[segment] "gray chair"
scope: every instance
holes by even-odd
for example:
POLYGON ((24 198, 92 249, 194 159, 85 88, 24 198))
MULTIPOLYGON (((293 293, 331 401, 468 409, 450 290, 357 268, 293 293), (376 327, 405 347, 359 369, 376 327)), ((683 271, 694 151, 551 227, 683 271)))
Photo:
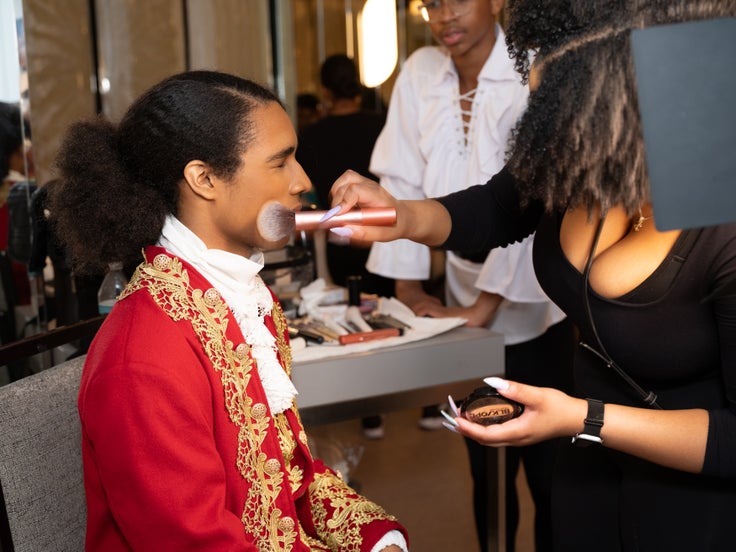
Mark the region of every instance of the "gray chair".
POLYGON ((81 431, 77 409, 77 397, 84 357, 78 357, 0 388, 0 484, 5 512, 0 511, 0 551, 5 552, 80 552, 84 550, 86 507, 83 483, 81 451, 81 431))

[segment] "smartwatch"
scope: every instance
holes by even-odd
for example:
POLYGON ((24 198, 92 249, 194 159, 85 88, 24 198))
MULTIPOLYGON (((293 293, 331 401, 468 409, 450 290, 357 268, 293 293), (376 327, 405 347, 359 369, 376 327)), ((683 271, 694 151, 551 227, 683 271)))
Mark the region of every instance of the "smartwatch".
POLYGON ((588 408, 587 415, 584 421, 584 426, 583 431, 572 437, 572 443, 581 447, 586 447, 595 444, 602 445, 603 441, 600 435, 604 420, 604 403, 598 400, 587 398, 588 408))

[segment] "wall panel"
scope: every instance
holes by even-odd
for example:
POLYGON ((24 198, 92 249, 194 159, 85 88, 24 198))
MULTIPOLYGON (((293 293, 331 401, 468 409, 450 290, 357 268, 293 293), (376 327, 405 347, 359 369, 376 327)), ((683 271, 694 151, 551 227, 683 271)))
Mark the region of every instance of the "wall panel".
POLYGON ((38 183, 42 185, 53 177, 52 165, 63 132, 69 122, 95 114, 95 96, 91 86, 93 71, 90 22, 86 0, 67 0, 62 3, 39 0, 24 0, 23 7, 29 77, 30 115, 33 137, 33 149, 38 183))

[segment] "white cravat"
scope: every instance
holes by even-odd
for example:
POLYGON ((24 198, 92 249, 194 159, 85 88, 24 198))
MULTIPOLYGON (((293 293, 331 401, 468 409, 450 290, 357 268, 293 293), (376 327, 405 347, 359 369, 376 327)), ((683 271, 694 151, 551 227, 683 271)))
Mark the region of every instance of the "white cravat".
POLYGON ((172 215, 168 214, 158 244, 173 254, 195 267, 219 292, 231 310, 252 352, 272 413, 277 414, 289 408, 297 394, 296 389, 278 361, 276 354, 275 338, 264 324, 264 317, 272 312, 273 302, 271 294, 258 274, 264 265, 262 252, 258 251, 249 259, 223 250, 208 249, 202 240, 172 215))

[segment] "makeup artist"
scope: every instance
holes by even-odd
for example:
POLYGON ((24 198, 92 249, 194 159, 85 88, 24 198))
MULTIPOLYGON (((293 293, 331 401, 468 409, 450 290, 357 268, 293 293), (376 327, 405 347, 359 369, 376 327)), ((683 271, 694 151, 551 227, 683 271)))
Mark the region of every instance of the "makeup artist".
POLYGON ((508 44, 520 72, 530 78, 530 104, 515 130, 513 147, 506 167, 486 184, 435 199, 399 201, 377 184, 348 172, 333 186, 333 206, 394 206, 399 210, 396 228, 346 227, 338 232, 363 240, 387 241, 402 238, 448 249, 498 247, 518 241, 535 231, 534 266, 542 287, 580 328, 582 342, 576 353, 574 394, 497 378, 488 380, 501 394, 526 405, 521 417, 487 428, 456 417, 457 431, 489 446, 526 445, 556 436, 573 437, 561 450, 556 466, 552 496, 554 547, 559 551, 684 550, 732 550, 736 491, 736 224, 663 232, 657 230, 650 202, 630 40, 630 29, 659 24, 736 15, 736 1, 679 0, 572 2, 516 0, 509 2, 508 44), (529 50, 539 51, 529 75, 529 50))
POLYGON ((311 455, 295 402, 296 391, 290 379, 291 358, 286 319, 279 303, 257 273, 263 268, 263 249, 284 247, 288 237, 276 242, 265 239, 258 224, 264 205, 275 201, 291 208, 300 206, 299 195, 310 188, 309 180, 295 158, 297 138, 288 115, 275 95, 253 82, 218 72, 194 71, 169 77, 138 98, 117 126, 102 119, 73 124, 66 136, 57 161, 62 176, 51 192, 51 213, 60 238, 69 246, 77 271, 99 269, 114 261, 143 260, 97 334, 86 357, 79 396, 87 517, 86 550, 306 551, 406 552, 406 533, 396 519, 346 485, 339 476, 311 455))
MULTIPOLYGON (((502 168, 513 126, 527 106, 528 91, 507 52, 504 32, 499 22, 504 0, 423 1, 420 8, 437 45, 420 48, 407 59, 394 85, 386 123, 376 143, 371 160, 371 171, 380 177, 380 184, 398 198, 415 199, 444 195, 487 180, 502 168)), ((419 316, 466 318, 468 326, 485 327, 504 335, 506 377, 530 384, 569 390, 575 337, 572 324, 539 286, 532 265, 533 235, 522 242, 490 251, 459 248, 446 252, 444 264, 443 301, 428 292, 426 284, 430 274, 431 248, 405 240, 373 244, 367 265, 368 270, 387 277, 396 278, 395 295, 419 316)), ((548 551, 551 522, 550 501, 552 470, 560 440, 552 438, 527 447, 506 449, 506 516, 507 552, 513 552, 519 517, 516 477, 522 463, 534 505, 535 552, 548 551)), ((476 530, 481 552, 487 551, 488 487, 487 455, 496 453, 467 438, 466 443, 473 482, 473 505, 476 530)), ((424 409, 420 427, 441 429, 442 419, 436 407, 424 409)))

